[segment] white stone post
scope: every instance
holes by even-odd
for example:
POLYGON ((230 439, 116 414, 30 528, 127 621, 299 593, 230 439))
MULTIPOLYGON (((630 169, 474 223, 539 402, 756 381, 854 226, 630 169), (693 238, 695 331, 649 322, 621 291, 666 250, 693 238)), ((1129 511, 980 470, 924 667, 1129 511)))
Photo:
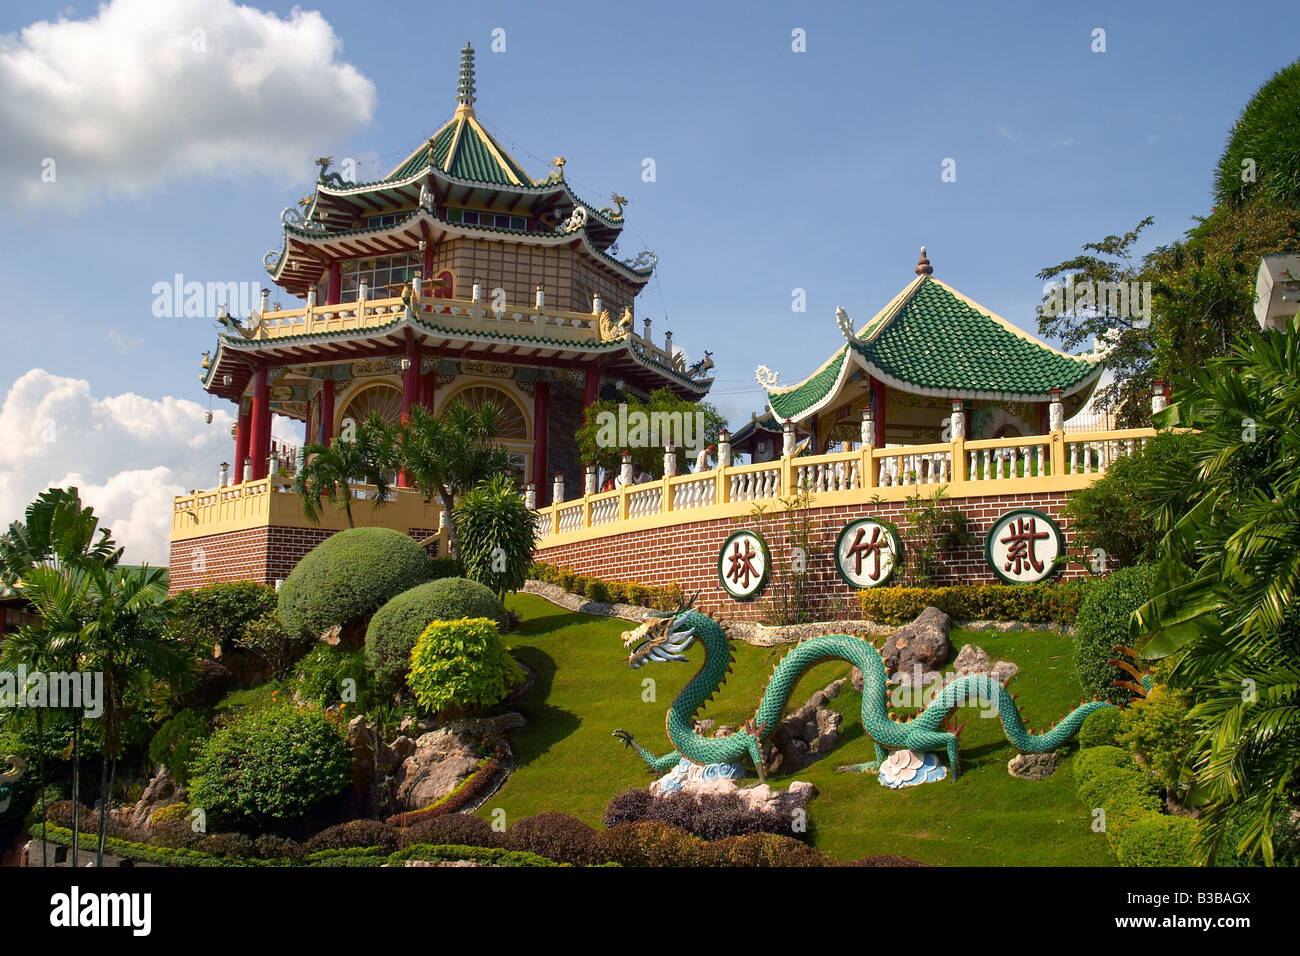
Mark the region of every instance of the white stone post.
POLYGON ((1151 400, 1151 410, 1153 414, 1163 411, 1168 405, 1169 392, 1167 383, 1161 380, 1156 380, 1153 384, 1153 388, 1151 400))
POLYGON ((537 507, 537 494, 535 482, 529 482, 526 484, 524 500, 527 508, 534 511, 537 507))
POLYGON ((269 309, 269 299, 270 293, 269 289, 262 288, 260 295, 260 314, 265 314, 269 309))
POLYGON ((672 441, 670 440, 664 445, 664 473, 665 477, 671 477, 677 475, 677 458, 672 441))
POLYGON ((307 293, 307 309, 314 309, 316 305, 316 292, 315 288, 310 288, 307 293))
POLYGON ((564 487, 565 483, 563 474, 557 472, 554 476, 552 497, 553 503, 557 504, 564 501, 564 487))
POLYGON ((671 361, 673 354, 673 334, 671 330, 665 331, 665 352, 671 361))
POLYGON ((588 464, 585 469, 584 480, 584 495, 588 496, 596 494, 598 489, 597 480, 597 466, 594 464, 588 464))
POLYGON ((861 441, 864 447, 872 449, 875 445, 875 429, 872 407, 868 404, 862 409, 861 434, 861 441))
POLYGON ((358 299, 358 303, 363 302, 368 299, 369 292, 368 289, 368 283, 363 279, 359 284, 358 299))
POLYGON ((950 422, 952 441, 964 440, 966 436, 966 427, 963 402, 959 399, 953 399, 951 405, 952 414, 950 422))
POLYGON ((228 486, 229 482, 229 462, 222 462, 220 468, 220 474, 218 488, 223 488, 228 486))
POLYGON ((648 317, 643 319, 644 328, 643 341, 647 344, 651 344, 651 329, 652 323, 650 318, 648 317))
POLYGON ((245 457, 243 465, 243 470, 242 481, 247 482, 252 480, 252 461, 251 457, 245 457))
POLYGON ((267 459, 267 477, 274 478, 279 472, 279 461, 278 456, 273 450, 267 459))
POLYGON ((535 310, 539 313, 543 312, 545 299, 543 286, 541 284, 537 284, 535 290, 535 310))
POLYGON ((783 448, 782 453, 783 457, 789 457, 794 454, 795 444, 795 431, 793 421, 786 421, 783 426, 783 448))
POLYGON ((476 280, 475 281, 472 286, 472 301, 476 304, 480 302, 482 297, 482 286, 480 281, 476 280))
POLYGON ((1063 430, 1064 424, 1064 411, 1061 393, 1060 389, 1053 389, 1051 393, 1051 399, 1049 405, 1049 429, 1054 432, 1063 430))
POLYGON ((602 310, 602 300, 599 292, 593 293, 592 308, 592 315, 599 315, 602 310))
POLYGON ((633 482, 634 476, 632 460, 632 456, 630 452, 624 451, 621 456, 620 473, 620 480, 623 485, 630 486, 633 482))
POLYGON ((718 440, 717 453, 718 461, 717 465, 719 469, 730 467, 731 463, 731 446, 729 433, 725 428, 719 431, 718 440))

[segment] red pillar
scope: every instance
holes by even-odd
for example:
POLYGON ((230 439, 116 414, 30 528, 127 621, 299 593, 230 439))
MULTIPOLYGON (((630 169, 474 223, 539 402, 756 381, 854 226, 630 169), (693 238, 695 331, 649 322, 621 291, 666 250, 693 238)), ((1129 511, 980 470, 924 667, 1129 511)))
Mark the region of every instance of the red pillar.
POLYGON ((250 436, 250 416, 242 396, 238 404, 238 412, 235 445, 235 458, 232 484, 238 484, 244 480, 244 460, 249 456, 250 436))
POLYGON ((322 383, 320 424, 321 423, 320 443, 328 447, 331 443, 333 438, 335 407, 335 383, 333 379, 327 379, 322 383))
POLYGON ((584 394, 583 406, 584 411, 591 406, 598 400, 599 394, 600 371, 595 368, 588 368, 585 373, 584 394))
POLYGON ((338 304, 341 299, 341 269, 340 265, 337 261, 331 263, 329 267, 328 277, 327 300, 326 304, 338 304))
POLYGON ((886 443, 887 425, 887 387, 883 382, 873 381, 872 388, 875 410, 876 447, 884 447, 886 443))
POLYGON ((1038 424, 1039 428, 1039 434, 1048 434, 1050 430, 1050 402, 1043 402, 1039 404, 1038 424))
POLYGON ((549 382, 536 382, 534 405, 534 429, 533 480, 536 488, 538 508, 549 502, 550 496, 547 467, 549 412, 549 382))
POLYGON ((249 455, 252 459, 252 476, 255 481, 267 476, 267 462, 270 452, 270 422, 269 395, 266 366, 258 366, 254 376, 254 390, 251 414, 251 430, 249 455))

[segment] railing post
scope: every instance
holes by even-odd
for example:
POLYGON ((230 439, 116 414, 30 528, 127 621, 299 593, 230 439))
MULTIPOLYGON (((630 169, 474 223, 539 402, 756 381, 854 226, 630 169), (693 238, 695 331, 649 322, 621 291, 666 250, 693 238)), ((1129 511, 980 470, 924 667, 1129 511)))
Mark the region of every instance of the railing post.
POLYGON ((730 487, 728 474, 731 464, 731 448, 729 432, 725 428, 719 431, 717 451, 718 461, 715 471, 715 501, 720 504, 728 503, 730 487))
POLYGON ((967 464, 964 437, 959 438, 955 437, 950 444, 951 465, 950 470, 950 485, 955 486, 964 485, 967 481, 967 464))

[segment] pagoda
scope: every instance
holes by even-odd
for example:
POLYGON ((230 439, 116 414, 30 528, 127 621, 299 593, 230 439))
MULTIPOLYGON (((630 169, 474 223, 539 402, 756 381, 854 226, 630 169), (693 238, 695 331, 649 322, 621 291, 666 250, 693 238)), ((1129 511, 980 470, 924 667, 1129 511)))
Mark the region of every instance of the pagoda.
POLYGON ((652 342, 649 318, 636 330, 635 300, 658 264, 653 251, 622 261, 613 252, 624 226, 623 197, 599 208, 578 197, 565 180, 565 159, 556 156, 548 177, 536 181, 484 126, 475 109, 474 50, 463 48, 454 115, 385 177, 366 184, 348 181, 323 157, 314 193, 282 212, 283 244, 263 258, 272 283, 306 304, 273 311, 264 290, 261 310, 242 323, 225 314, 215 355, 205 358, 201 379, 205 391, 238 404, 232 482, 260 479, 291 463, 272 454, 271 415, 301 421, 305 441, 328 445, 346 426, 376 412, 396 424, 417 404, 436 412, 457 398, 475 407, 491 400, 501 411, 498 441, 508 449, 519 485, 533 484, 539 506, 548 500, 557 475, 577 489, 583 476, 574 438, 585 408, 601 397, 642 396, 662 386, 689 400, 702 398, 713 384, 704 362, 689 370, 666 332, 662 346, 652 342))
POLYGON ((736 433, 736 441, 764 443, 789 427, 815 454, 864 440, 877 447, 946 442, 945 427, 957 411, 968 439, 1010 438, 1045 433, 1062 425, 1050 421, 1052 403, 1057 399, 1064 419, 1073 416, 1088 402, 1103 369, 1096 356, 1074 356, 1056 350, 936 278, 923 246, 914 279, 866 324, 856 329, 844 309, 837 310, 837 320, 844 343, 812 375, 792 386, 780 386, 778 374, 761 365, 756 374, 767 395, 767 410, 736 433))

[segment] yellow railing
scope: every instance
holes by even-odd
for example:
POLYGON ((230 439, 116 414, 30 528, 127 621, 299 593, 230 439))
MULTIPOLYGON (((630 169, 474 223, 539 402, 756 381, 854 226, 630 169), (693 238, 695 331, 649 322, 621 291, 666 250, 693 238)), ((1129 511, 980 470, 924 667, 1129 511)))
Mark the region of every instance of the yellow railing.
MULTIPOLYGON (((304 514, 301 499, 283 476, 275 476, 174 498, 171 540, 176 541, 267 527, 314 528, 336 531, 349 527, 346 512, 326 501, 322 502, 318 521, 314 522, 304 514)), ((446 554, 447 532, 441 521, 442 508, 436 502, 427 502, 413 489, 391 488, 388 501, 376 503, 374 486, 355 485, 350 487, 353 521, 357 527, 383 526, 406 532, 412 529, 425 529, 439 542, 438 554, 446 554)))
MULTIPOLYGON (((524 335, 584 343, 601 341, 600 314, 545 308, 509 306, 494 311, 489 300, 435 298, 415 293, 413 282, 409 301, 413 312, 423 320, 456 330, 524 335)), ((254 317, 254 338, 271 339, 315 333, 356 331, 386 325, 401 317, 407 308, 408 298, 399 297, 370 298, 328 305, 310 305, 300 308, 264 311, 254 317)), ((630 331, 631 337, 663 363, 671 365, 672 355, 643 336, 630 331)))
POLYGON ((866 448, 846 453, 782 458, 771 462, 723 467, 704 472, 673 476, 554 504, 539 510, 538 545, 543 547, 607 536, 626 531, 748 514, 758 504, 773 503, 806 487, 815 506, 863 504, 873 500, 898 501, 917 493, 931 493, 942 484, 950 498, 1005 494, 1078 490, 1097 480, 1117 458, 1134 452, 1156 433, 1152 428, 1140 428, 1069 434, 1058 430, 1045 435, 882 448, 866 448))

